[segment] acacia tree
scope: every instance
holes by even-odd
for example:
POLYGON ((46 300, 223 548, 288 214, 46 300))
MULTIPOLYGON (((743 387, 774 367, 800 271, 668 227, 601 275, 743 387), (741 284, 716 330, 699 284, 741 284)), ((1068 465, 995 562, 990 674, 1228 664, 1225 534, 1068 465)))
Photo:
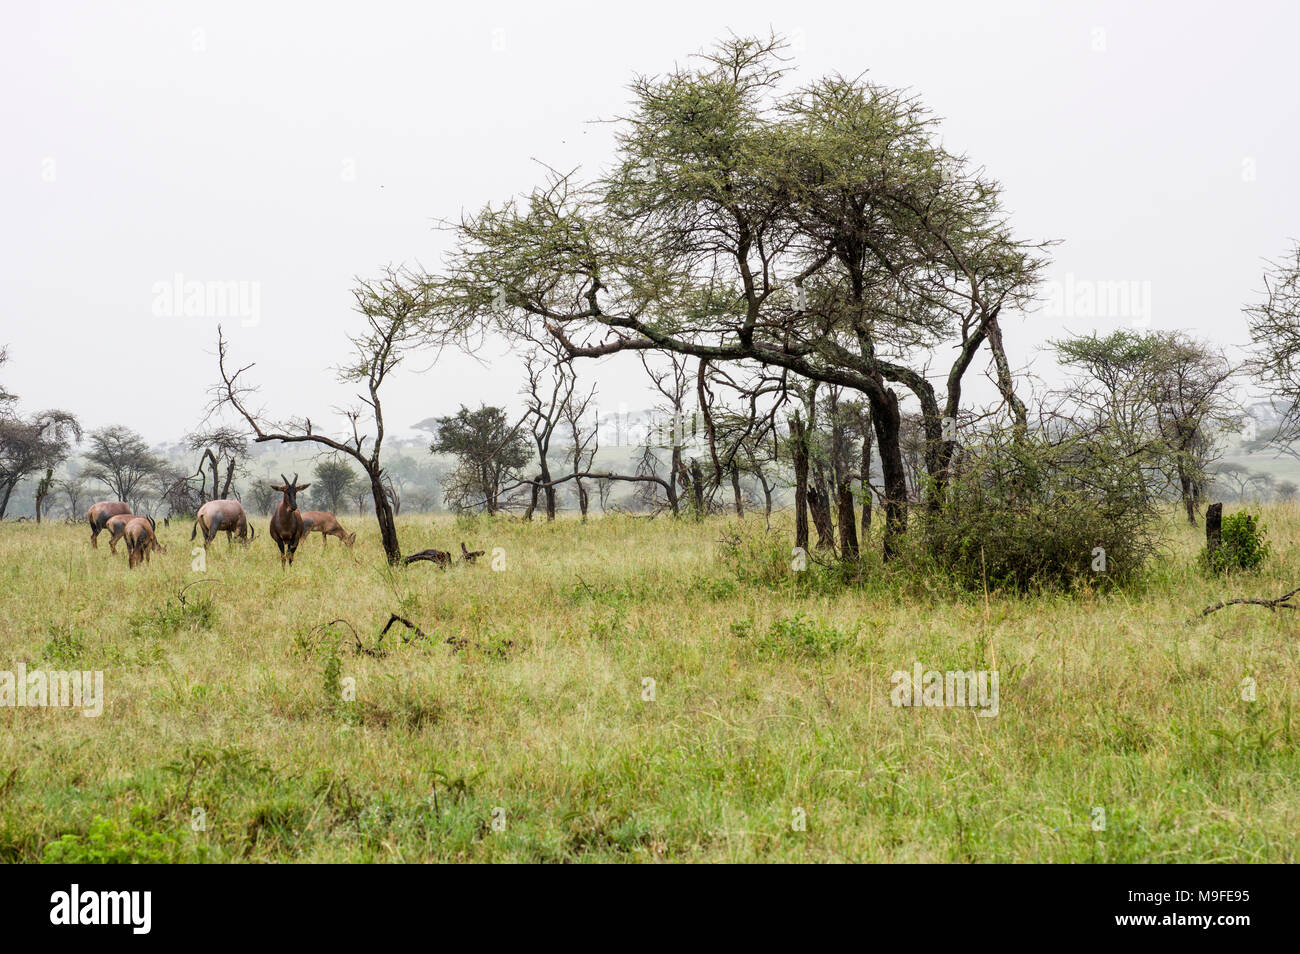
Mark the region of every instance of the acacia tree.
POLYGON ((522 432, 523 421, 511 424, 504 409, 485 405, 472 410, 462 405, 456 414, 432 419, 421 426, 433 426, 435 436, 429 452, 450 454, 458 460, 457 471, 444 486, 445 501, 457 509, 485 509, 490 516, 502 509, 502 493, 509 477, 530 460, 527 439, 522 432))
POLYGON ((1289 444, 1300 438, 1300 241, 1296 241, 1285 259, 1268 263, 1263 278, 1263 292, 1260 299, 1244 308, 1255 353, 1250 366, 1262 385, 1271 392, 1276 404, 1282 409, 1282 416, 1271 436, 1271 440, 1280 445, 1289 444))
POLYGON ((884 479, 886 557, 907 527, 907 493, 899 443, 899 386, 919 402, 927 436, 926 462, 933 494, 941 494, 954 443, 945 439, 944 419, 958 417, 963 377, 987 341, 1007 407, 1023 430, 1025 409, 1015 396, 997 322, 1003 309, 1027 301, 1041 265, 1036 246, 1017 242, 1005 220, 997 185, 937 143, 934 119, 907 95, 860 80, 832 77, 784 94, 781 41, 734 38, 705 55, 701 66, 634 81, 634 109, 621 125, 614 171, 587 184, 555 173, 529 195, 461 219, 458 242, 441 275, 430 276, 440 337, 491 327, 516 340, 547 331, 574 357, 597 358, 619 352, 657 350, 722 363, 767 366, 860 393, 869 405, 884 479), (942 398, 925 373, 930 354, 955 351, 942 398))
POLYGON ((1090 402, 1088 388, 1076 390, 1075 402, 1090 408, 1132 453, 1147 452, 1164 478, 1176 487, 1188 520, 1194 526, 1207 481, 1207 469, 1214 459, 1218 431, 1231 420, 1237 407, 1230 390, 1237 370, 1220 349, 1179 332, 1140 333, 1121 330, 1106 336, 1083 336, 1053 342, 1062 363, 1084 369, 1100 394, 1090 402))
POLYGON ((87 478, 103 484, 116 499, 127 503, 137 510, 146 492, 165 469, 165 462, 151 452, 143 437, 126 426, 114 425, 92 432, 89 436, 90 448, 85 455, 86 466, 83 473, 87 478))
POLYGON ((58 483, 58 488, 63 494, 67 502, 68 516, 78 516, 81 512, 81 503, 86 490, 86 480, 83 474, 77 473, 72 473, 58 483))
POLYGON ((73 442, 81 438, 81 430, 76 418, 66 411, 48 410, 25 417, 14 415, 0 415, 0 518, 4 518, 12 493, 19 482, 32 475, 53 468, 67 458, 73 442))
MULTIPOLYGON (((63 410, 47 410, 24 417, 13 411, 18 397, 0 388, 0 520, 4 517, 12 494, 18 483, 31 475, 50 471, 68 457, 73 443, 82 438, 81 426, 75 416, 63 410)), ((7 349, 0 347, 0 367, 9 359, 7 349)), ((45 485, 46 495, 52 485, 45 485)))
POLYGON ((351 434, 335 437, 315 432, 309 418, 272 421, 248 405, 255 389, 240 382, 253 364, 233 370, 227 366, 227 342, 218 328, 218 365, 221 381, 215 388, 210 414, 228 407, 241 417, 253 433, 255 442, 313 443, 356 460, 368 479, 386 559, 393 566, 401 563, 401 553, 391 501, 386 491, 381 455, 385 429, 380 392, 386 379, 417 344, 416 335, 428 303, 424 284, 404 270, 389 266, 378 280, 359 280, 353 291, 355 309, 365 321, 362 330, 348 339, 352 347, 352 360, 336 369, 341 383, 362 385, 358 405, 342 409, 350 424, 351 434), (368 416, 372 433, 362 433, 362 416, 368 416))
POLYGON ((312 482, 314 486, 313 495, 324 503, 329 511, 338 512, 340 502, 348 497, 357 481, 357 474, 346 462, 339 460, 325 460, 316 465, 313 473, 312 482))
POLYGON ((531 519, 541 495, 544 499, 547 521, 553 521, 556 516, 557 495, 550 468, 551 441, 564 416, 564 409, 572 397, 576 386, 576 376, 569 362, 561 358, 552 344, 551 348, 542 347, 525 357, 526 382, 523 391, 525 399, 525 416, 537 455, 539 471, 537 479, 531 482, 531 498, 525 514, 526 519, 531 519))

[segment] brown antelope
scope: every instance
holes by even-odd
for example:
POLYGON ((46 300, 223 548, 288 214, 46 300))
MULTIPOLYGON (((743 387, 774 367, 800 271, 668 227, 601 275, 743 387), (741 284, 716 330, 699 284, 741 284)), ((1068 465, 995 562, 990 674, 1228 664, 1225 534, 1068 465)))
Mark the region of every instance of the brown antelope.
POLYGON ((310 482, 299 486, 296 481, 299 474, 295 473, 293 480, 289 482, 282 473, 283 485, 272 485, 272 489, 283 492, 283 497, 271 518, 270 525, 270 534, 280 551, 283 570, 287 557, 288 565, 292 565, 294 555, 305 533, 302 517, 297 507, 296 498, 297 492, 310 486, 310 482))
POLYGON ((117 543, 124 537, 127 525, 138 515, 128 513, 114 515, 108 518, 104 525, 103 530, 110 533, 109 547, 111 553, 115 555, 117 543))
POLYGON ((165 548, 158 541, 155 534, 155 523, 151 517, 136 516, 128 522, 125 529, 125 536, 128 553, 128 567, 133 568, 144 562, 149 562, 151 551, 165 552, 165 548))
POLYGON ((255 531, 248 525, 247 516, 241 504, 234 500, 225 499, 209 501, 199 508, 190 540, 194 540, 200 529, 204 535, 204 545, 205 551, 217 534, 224 531, 227 535, 228 545, 232 543, 234 535, 238 536, 245 547, 254 537, 255 531))
POLYGON ((116 515, 130 514, 132 509, 123 501, 100 501, 90 507, 87 515, 90 525, 92 547, 97 549, 97 536, 104 529, 107 522, 110 518, 116 515))
POLYGON ((352 547, 355 541, 355 532, 347 533, 341 525, 333 513, 313 510, 301 512, 301 516, 304 527, 304 537, 313 532, 321 532, 323 546, 328 546, 328 536, 335 536, 348 546, 352 547))

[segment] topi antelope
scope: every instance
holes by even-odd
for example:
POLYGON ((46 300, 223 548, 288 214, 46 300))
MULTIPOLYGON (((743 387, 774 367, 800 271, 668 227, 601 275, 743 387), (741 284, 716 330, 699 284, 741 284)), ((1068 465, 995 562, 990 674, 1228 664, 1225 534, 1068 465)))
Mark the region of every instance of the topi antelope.
POLYGON ((270 535, 279 548, 283 570, 287 557, 288 565, 292 565, 294 554, 305 534, 302 517, 297 507, 296 496, 297 492, 310 486, 310 483, 297 485, 298 474, 295 473, 293 480, 289 481, 282 475, 283 484, 273 485, 271 489, 283 492, 283 497, 271 518, 270 525, 270 535))
POLYGON ((254 537, 254 530, 248 525, 246 513, 239 501, 225 499, 210 501, 202 505, 197 514, 190 540, 194 540, 199 530, 203 530, 205 551, 217 534, 224 531, 227 535, 228 545, 232 543, 234 535, 238 535, 242 544, 246 546, 254 537))
POLYGON ((328 536, 335 536, 349 547, 353 546, 356 536, 355 532, 349 533, 344 530, 334 513, 313 510, 301 512, 301 516, 304 527, 304 536, 313 532, 319 532, 322 536, 323 546, 328 546, 328 536))
POLYGON ((109 547, 111 553, 115 555, 117 543, 124 538, 127 525, 138 515, 128 513, 114 515, 108 518, 104 525, 103 530, 110 533, 109 547))
POLYGON ((92 547, 98 549, 97 538, 99 533, 104 529, 107 522, 111 517, 119 515, 129 515, 131 511, 130 507, 123 501, 100 501, 90 507, 87 515, 90 526, 92 547))
POLYGON ((138 516, 130 519, 126 526, 124 534, 128 553, 128 566, 132 568, 150 560, 151 551, 165 552, 165 548, 158 541, 155 534, 155 523, 151 517, 138 516))

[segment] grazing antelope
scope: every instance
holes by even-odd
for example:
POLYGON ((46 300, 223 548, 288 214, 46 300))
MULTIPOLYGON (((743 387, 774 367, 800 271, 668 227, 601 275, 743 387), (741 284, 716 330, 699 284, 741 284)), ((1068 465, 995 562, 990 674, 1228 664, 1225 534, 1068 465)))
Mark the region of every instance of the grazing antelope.
POLYGON ((152 518, 138 516, 131 519, 126 525, 125 536, 128 553, 128 567, 133 568, 144 562, 149 562, 151 551, 165 552, 165 548, 158 541, 155 534, 155 524, 152 518))
POLYGON ((130 521, 135 519, 136 515, 129 513, 114 515, 108 518, 104 525, 103 530, 110 533, 109 545, 111 553, 115 555, 117 543, 124 537, 126 528, 130 521))
POLYGON ((304 524, 296 502, 296 493, 310 486, 310 483, 297 485, 298 474, 295 473, 293 480, 289 482, 282 473, 283 484, 279 485, 272 485, 272 489, 283 492, 283 497, 271 518, 270 525, 270 534, 280 550, 282 569, 284 568, 287 554, 288 565, 292 565, 294 554, 305 534, 304 524))
POLYGON ((349 547, 353 546, 356 534, 346 532, 333 513, 321 511, 303 511, 301 516, 304 527, 304 536, 313 532, 321 533, 323 546, 328 546, 328 536, 334 536, 338 538, 349 547))
POLYGON ((205 551, 217 534, 224 531, 227 535, 228 545, 233 542, 233 536, 237 535, 245 546, 254 538, 255 532, 248 524, 246 514, 241 504, 234 500, 225 499, 210 501, 200 506, 191 535, 193 541, 201 528, 204 535, 204 545, 205 551))
POLYGON ((99 533, 104 529, 107 522, 110 518, 116 515, 130 514, 132 509, 123 501, 100 501, 90 507, 87 515, 90 525, 92 547, 98 549, 97 538, 99 533))

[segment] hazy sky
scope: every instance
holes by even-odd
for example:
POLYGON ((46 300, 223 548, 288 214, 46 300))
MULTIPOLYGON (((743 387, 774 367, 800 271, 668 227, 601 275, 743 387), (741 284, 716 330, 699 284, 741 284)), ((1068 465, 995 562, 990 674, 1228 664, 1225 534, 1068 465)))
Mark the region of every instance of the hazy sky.
MULTIPOLYGON (((0 44, 4 146, 0 154, 2 343, 11 345, 2 383, 30 410, 58 405, 78 413, 89 427, 125 422, 156 441, 177 438, 196 424, 214 376, 215 318, 168 313, 159 289, 181 282, 237 282, 245 297, 224 320, 238 362, 254 361, 268 407, 321 421, 349 397, 327 370, 342 357, 354 275, 370 275, 390 261, 435 265, 448 239, 432 223, 526 189, 540 178, 538 163, 595 170, 610 158, 611 127, 591 122, 624 112, 630 76, 668 69, 727 32, 788 34, 801 79, 836 70, 911 89, 943 119, 943 139, 999 178, 1020 236, 1063 240, 1052 254, 1057 306, 1004 324, 1015 363, 1032 362, 1042 341, 1063 333, 1123 327, 1182 328, 1232 344, 1246 338, 1240 307, 1260 286, 1261 263, 1300 235, 1300 72, 1294 52, 1300 13, 1282 3, 768 3, 659 2, 623 8, 610 3, 351 4, 227 3, 11 4, 0 44)), ((394 429, 466 403, 514 401, 520 377, 516 358, 493 354, 487 367, 461 355, 413 365, 394 383, 387 401, 394 429)), ((622 357, 583 370, 600 380, 602 408, 648 405, 634 358, 622 357)))

